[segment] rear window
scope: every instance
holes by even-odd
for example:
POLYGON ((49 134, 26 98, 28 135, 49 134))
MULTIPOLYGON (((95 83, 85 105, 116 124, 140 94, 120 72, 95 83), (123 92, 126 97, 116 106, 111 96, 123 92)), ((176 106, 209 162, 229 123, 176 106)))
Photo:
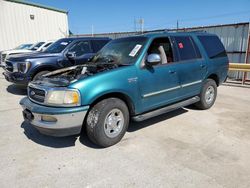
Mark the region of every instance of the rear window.
POLYGON ((209 58, 214 59, 212 58, 226 57, 227 55, 224 47, 220 40, 217 36, 198 36, 198 38, 204 47, 206 51, 209 58))
POLYGON ((104 46, 110 41, 108 40, 93 40, 92 43, 94 52, 98 52, 99 50, 103 48, 103 46, 104 46))
POLYGON ((201 58, 201 56, 198 49, 196 45, 193 41, 191 37, 187 36, 176 36, 178 37, 174 37, 176 42, 176 43, 180 58, 181 61, 194 59, 201 58))

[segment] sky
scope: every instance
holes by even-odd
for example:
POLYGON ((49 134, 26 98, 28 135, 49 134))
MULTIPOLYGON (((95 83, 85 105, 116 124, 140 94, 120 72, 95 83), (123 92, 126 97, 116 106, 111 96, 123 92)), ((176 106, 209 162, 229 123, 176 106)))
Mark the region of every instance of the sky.
POLYGON ((144 30, 164 29, 175 28, 177 27, 177 19, 179 24, 179 28, 186 27, 200 26, 231 23, 246 22, 250 22, 250 0, 178 0, 174 1, 166 0, 102 0, 104 1, 98 0, 25 0, 28 1, 50 6, 68 11, 69 28, 73 34, 90 34, 93 28, 94 33, 118 32, 139 30, 139 24, 134 24, 135 20, 144 19, 144 30))

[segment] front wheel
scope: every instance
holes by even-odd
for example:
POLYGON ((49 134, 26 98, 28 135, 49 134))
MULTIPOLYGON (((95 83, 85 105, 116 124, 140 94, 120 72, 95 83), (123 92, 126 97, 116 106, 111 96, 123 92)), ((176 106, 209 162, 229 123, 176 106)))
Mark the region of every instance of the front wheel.
POLYGON ((122 138, 126 132, 129 124, 129 112, 127 107, 125 103, 121 100, 117 98, 109 98, 101 101, 92 107, 89 112, 87 116, 86 122, 86 126, 87 134, 90 140, 96 144, 100 146, 105 147, 111 146, 119 142, 122 138))
POLYGON ((208 109, 212 107, 216 99, 217 95, 217 86, 215 81, 211 79, 207 79, 204 84, 201 91, 200 96, 200 100, 199 102, 195 104, 198 108, 203 110, 208 109))
POLYGON ((33 76, 32 82, 33 81, 39 80, 43 75, 44 75, 50 72, 51 71, 43 71, 39 72, 33 76))

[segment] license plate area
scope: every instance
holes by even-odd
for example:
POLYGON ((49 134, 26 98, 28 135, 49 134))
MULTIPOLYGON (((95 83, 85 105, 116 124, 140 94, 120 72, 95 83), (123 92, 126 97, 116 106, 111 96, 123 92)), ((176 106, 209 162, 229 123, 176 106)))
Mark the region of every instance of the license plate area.
POLYGON ((23 116, 25 120, 32 121, 34 118, 34 116, 30 110, 26 109, 23 111, 23 116))

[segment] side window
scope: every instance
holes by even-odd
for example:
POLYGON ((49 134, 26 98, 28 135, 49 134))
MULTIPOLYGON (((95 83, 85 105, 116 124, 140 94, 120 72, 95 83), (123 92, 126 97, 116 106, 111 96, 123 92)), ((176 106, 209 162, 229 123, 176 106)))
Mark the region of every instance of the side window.
POLYGON ((87 53, 91 53, 91 51, 90 46, 88 41, 82 41, 78 42, 71 47, 69 51, 70 52, 74 52, 76 55, 76 57, 83 55, 87 53))
POLYGON ((178 37, 174 37, 176 43, 180 58, 181 61, 195 59, 200 58, 201 56, 196 45, 193 41, 189 36, 176 36, 178 37))
POLYGON ((198 38, 202 44, 206 51, 208 56, 212 59, 214 58, 225 57, 227 56, 226 53, 225 49, 219 38, 216 36, 198 36, 198 38))
POLYGON ((147 53, 148 55, 151 54, 155 53, 160 55, 162 61, 161 64, 165 64, 170 63, 174 61, 173 53, 171 45, 169 38, 156 38, 158 39, 154 39, 149 48, 147 53))
POLYGON ((110 40, 93 40, 92 43, 93 48, 94 52, 97 52, 103 48, 109 41, 110 40))

